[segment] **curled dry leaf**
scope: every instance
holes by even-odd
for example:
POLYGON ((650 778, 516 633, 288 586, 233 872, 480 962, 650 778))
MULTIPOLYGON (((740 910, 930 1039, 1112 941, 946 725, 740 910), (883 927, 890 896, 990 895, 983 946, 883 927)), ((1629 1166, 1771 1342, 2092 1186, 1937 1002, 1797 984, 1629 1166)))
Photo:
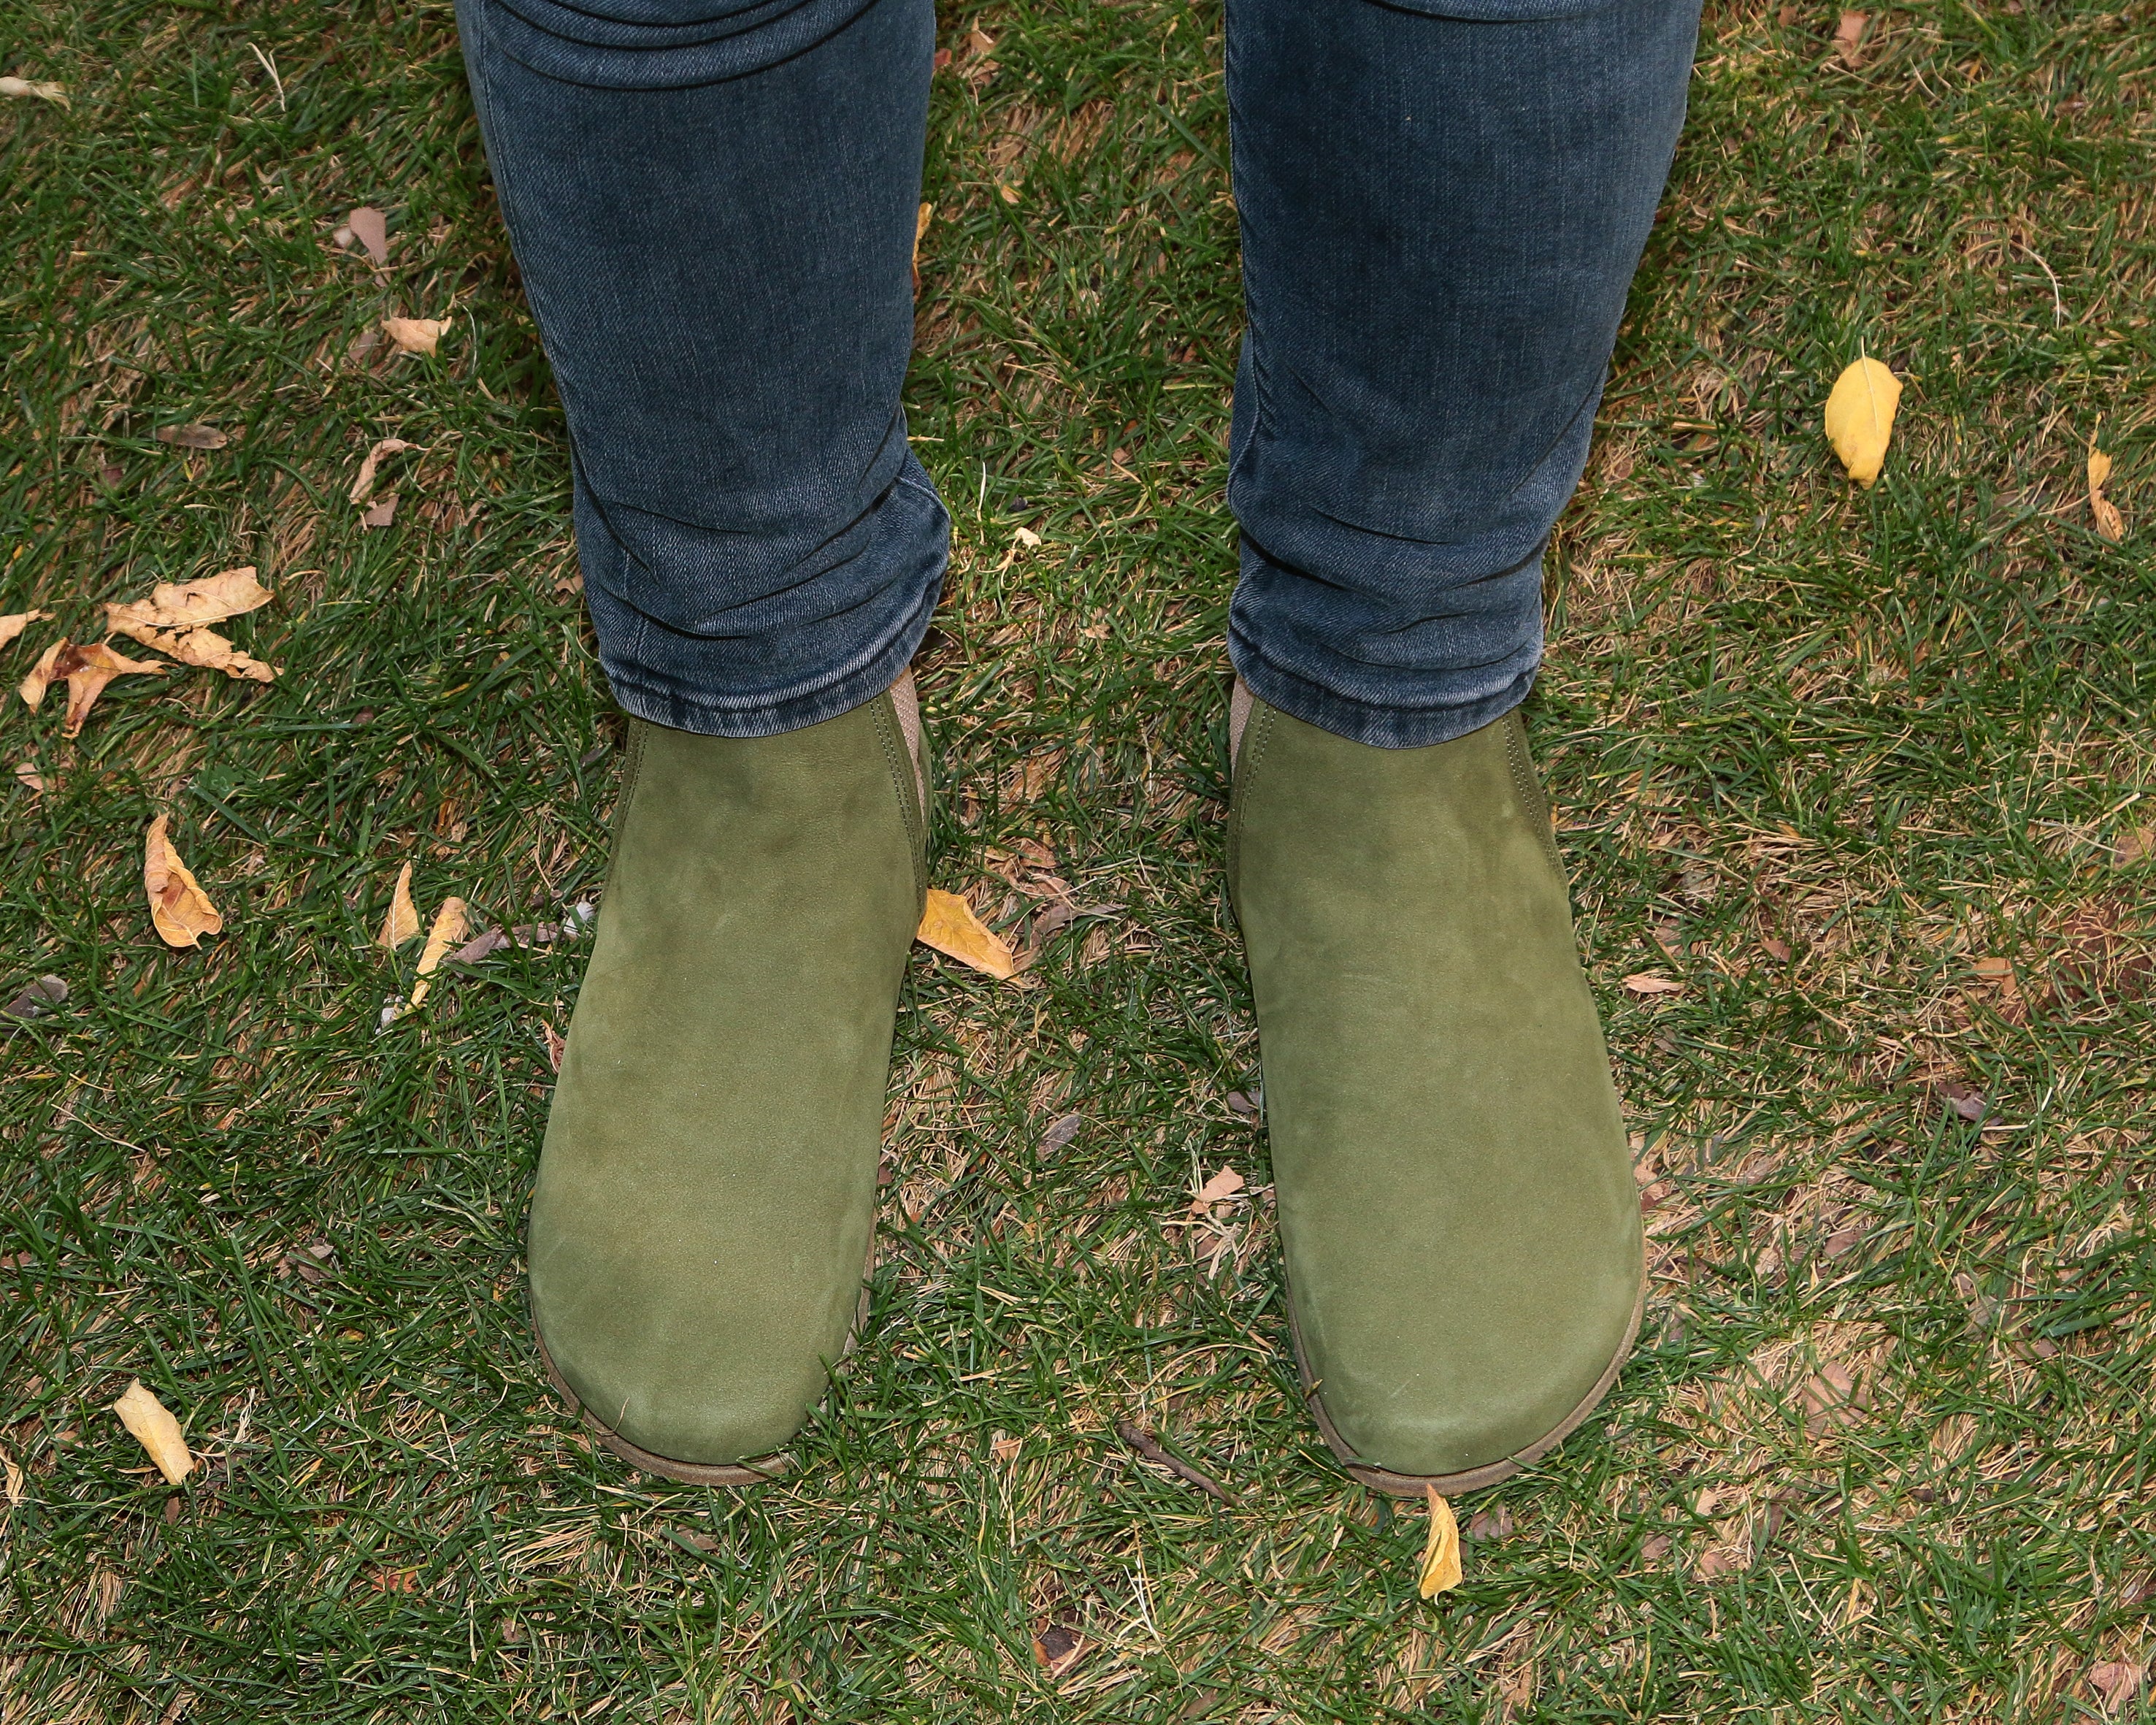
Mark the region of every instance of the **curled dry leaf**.
POLYGON ((1044 1157, 1062 1151, 1080 1134, 1086 1121, 1082 1115, 1074 1113, 1062 1116, 1050 1124, 1041 1139, 1039 1153, 1044 1157))
POLYGON ((348 495, 349 501, 356 505, 363 505, 369 500, 376 481, 378 466, 383 457, 410 451, 418 446, 402 439, 388 438, 377 440, 367 451, 348 495))
POLYGON ((1432 1486, 1425 1486, 1430 1515, 1428 1534, 1419 1564, 1418 1589, 1420 1597, 1426 1600, 1458 1586, 1463 1578, 1460 1537, 1456 1520, 1449 1501, 1432 1486))
POLYGON ((4 646, 23 633, 31 622, 50 620, 54 614, 41 610, 32 610, 23 613, 0 615, 0 646, 4 646))
POLYGON ((35 710, 53 682, 64 680, 69 693, 62 735, 69 739, 78 735, 93 704, 108 683, 120 675, 133 673, 161 674, 166 667, 157 663, 126 659, 100 644, 76 645, 62 640, 48 649, 18 688, 23 699, 35 710))
POLYGON ((136 1438, 169 1485, 182 1485, 193 1468, 194 1461, 177 1419, 139 1380, 134 1380, 111 1408, 131 1434, 136 1438))
POLYGON ((2087 459, 2087 478, 2090 505, 2098 533, 2103 538, 2115 543, 2123 538, 2125 530, 2123 519, 2118 507, 2103 494, 2112 469, 2112 457, 2096 447, 2092 440, 2087 459))
POLYGON ((34 980, 0 1009, 0 1015, 28 1022, 47 1016, 67 1001, 69 990, 64 977, 49 974, 34 980))
POLYGON ((378 944, 393 951, 420 933, 420 920, 409 889, 413 865, 408 861, 401 868, 393 888, 392 903, 378 938, 378 944))
POLYGON ((46 781, 31 761, 24 760, 17 764, 13 770, 16 779, 33 795, 40 794, 46 789, 46 781))
MULTIPOLYGON (((2099 1696, 2107 1712, 2117 1712, 2139 1692, 2147 1671, 2142 1664, 2126 1661, 2099 1663, 2089 1672, 2089 1681, 2099 1696)), ((13 1496, 13 1473, 11 1470, 11 1500, 13 1496)))
POLYGON ((278 675, 277 668, 241 651, 231 640, 206 627, 182 631, 157 630, 141 626, 131 626, 118 631, 193 667, 221 670, 233 678, 269 683, 278 675))
POLYGON ((1204 1182, 1191 1200, 1188 1208, 1191 1215, 1203 1218, 1211 1216, 1214 1204, 1233 1200, 1243 1193, 1245 1183, 1244 1177, 1230 1167, 1224 1167, 1204 1182))
POLYGON ((916 938, 923 944, 998 979, 1010 979, 1018 967, 1009 946, 978 919, 963 896, 940 889, 930 888, 916 938))
POLYGON ((26 80, 17 76, 0 76, 0 98, 15 99, 33 98, 55 104, 64 109, 72 107, 63 85, 54 81, 26 80))
POLYGON ((915 293, 918 293, 920 286, 919 253, 921 241, 932 222, 935 210, 934 203, 924 201, 919 204, 911 255, 912 282, 915 293))
POLYGON ((434 919, 416 968, 416 982, 405 1011, 416 1010, 424 1002, 431 988, 431 976, 446 955, 465 940, 469 929, 465 901, 457 897, 446 898, 434 919))
POLYGON ((435 353, 440 337, 450 327, 449 320, 390 317, 383 318, 382 327, 401 352, 429 356, 435 353))
POLYGON ((1629 976, 1624 979, 1622 986, 1630 992, 1640 997, 1681 991, 1684 986, 1681 981, 1657 972, 1642 972, 1629 976))
POLYGON ((387 528, 393 524, 398 504, 397 494, 390 493, 376 501, 365 509, 362 517, 362 528, 372 529, 387 528))
POLYGON ((177 447, 202 451, 215 451, 227 446, 230 440, 229 435, 222 430, 203 424, 196 423, 182 425, 158 427, 153 434, 156 440, 177 447))
POLYGON ((1851 479, 1867 490, 1876 482, 1887 450, 1902 384, 1888 367, 1876 360, 1863 357, 1845 368, 1835 383, 1824 411, 1825 434, 1851 479))
POLYGON ((386 264, 388 254, 385 214, 378 209, 364 206, 352 209, 346 217, 344 230, 363 247, 372 261, 378 265, 386 264))
POLYGON ((8 1503, 11 1508, 20 1507, 25 1499, 24 1476, 21 1469, 10 1455, 0 1450, 0 1467, 4 1467, 6 1491, 8 1503))
POLYGON ((259 583, 257 569, 251 565, 226 569, 213 576, 183 584, 158 583, 147 600, 105 606, 110 626, 116 632, 126 632, 126 626, 136 623, 159 629, 189 629, 249 612, 269 602, 275 595, 259 583))
POLYGON ((174 948, 196 948, 203 935, 221 933, 223 919, 181 858, 168 836, 168 816, 160 814, 151 823, 146 836, 144 882, 157 932, 174 948))

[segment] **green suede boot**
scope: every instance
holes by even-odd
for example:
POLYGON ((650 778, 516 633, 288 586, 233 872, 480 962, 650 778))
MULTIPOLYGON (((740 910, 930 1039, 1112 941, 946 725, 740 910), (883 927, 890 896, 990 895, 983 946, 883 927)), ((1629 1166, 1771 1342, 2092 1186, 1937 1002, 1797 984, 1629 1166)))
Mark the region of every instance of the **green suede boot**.
POLYGON ((528 1244, 532 1314, 549 1375, 608 1447, 648 1470, 698 1484, 747 1484, 785 1470, 782 1450, 821 1398, 865 1305, 888 1065, 901 978, 925 895, 925 769, 910 682, 834 719, 782 735, 744 740, 705 737, 636 721, 596 941, 562 1061, 531 1208, 528 1244))
POLYGON ((1381 1491, 1454 1495, 1494 1484, 1545 1453, 1584 1419, 1612 1383, 1636 1332, 1645 1281, 1637 1197, 1604 1045, 1573 943, 1567 888, 1517 713, 1450 743, 1392 750, 1343 739, 1251 699, 1240 687, 1229 879, 1254 981, 1291 1320, 1306 1394, 1325 1439, 1355 1477, 1381 1491))

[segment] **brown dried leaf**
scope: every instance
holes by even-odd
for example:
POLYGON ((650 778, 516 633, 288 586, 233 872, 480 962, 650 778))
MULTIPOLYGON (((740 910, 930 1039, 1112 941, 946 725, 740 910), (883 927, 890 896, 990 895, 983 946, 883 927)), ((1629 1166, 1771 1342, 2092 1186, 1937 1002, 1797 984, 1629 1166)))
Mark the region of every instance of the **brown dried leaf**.
POLYGON ((138 624, 116 625, 116 631, 192 667, 221 670, 233 678, 269 683, 278 675, 277 668, 239 650, 231 640, 204 626, 184 631, 163 631, 138 624))
POLYGON ((372 261, 378 265, 386 264, 388 254, 385 214, 377 209, 363 206, 352 210, 346 218, 346 227, 352 237, 363 247, 372 261))
POLYGON ((174 948, 196 948, 203 935, 222 932, 223 919, 177 853, 168 836, 168 816, 160 814, 151 824, 146 836, 144 883, 157 934, 174 948))
POLYGON ((364 509, 362 518, 362 528, 372 529, 387 528, 393 524, 398 499, 395 493, 389 493, 364 509))
POLYGON ((1861 64, 1861 47, 1865 37, 1869 20, 1868 13, 1850 9, 1840 13, 1835 36, 1838 54, 1845 64, 1855 69, 1861 64))
POLYGON ((19 687, 21 697, 33 709, 38 708, 52 682, 64 679, 69 691, 69 703, 62 734, 67 739, 78 735, 90 709, 103 688, 117 676, 133 673, 161 674, 167 668, 160 664, 126 659, 100 643, 77 646, 63 640, 49 647, 19 687))
POLYGON ((109 626, 116 632, 131 633, 130 626, 139 625, 157 630, 192 629, 248 613, 270 601, 275 594, 260 585, 254 565, 225 569, 214 575, 184 584, 157 583, 148 599, 122 605, 106 605, 109 626))
POLYGON ((156 440, 177 447, 201 451, 214 451, 226 447, 231 440, 227 433, 209 425, 196 423, 182 425, 158 427, 153 434, 156 440))
POLYGON ((54 614, 41 610, 32 610, 23 613, 0 615, 0 646, 4 646, 16 638, 33 621, 51 620, 54 614))
POLYGON ((34 795, 42 793, 46 789, 46 780, 29 760, 17 763, 14 770, 14 777, 34 795))
POLYGON ((403 439, 388 438, 376 441, 367 451, 348 495, 348 500, 355 505, 363 505, 368 501, 376 481, 379 463, 384 456, 411 451, 418 446, 403 439))
POLYGON ((2124 1661, 2097 1664, 2089 1672, 2089 1681, 2097 1693, 2107 1712, 2115 1712, 2130 1701, 2140 1689, 2146 1676, 2145 1666, 2124 1661))
POLYGON ((1935 1094, 1943 1107, 1965 1121, 1979 1124, 1985 1116, 1988 1108, 1988 1098, 1966 1080, 1956 1077, 1941 1079, 1935 1086, 1935 1094))
POLYGON ((1189 1202, 1188 1213, 1199 1217, 1210 1217, 1214 1204, 1233 1199, 1243 1192, 1245 1183, 1244 1177, 1232 1168, 1224 1167, 1204 1182, 1189 1202))
POLYGON ((1856 1423, 1870 1400, 1868 1392, 1861 1387, 1849 1369, 1838 1362, 1829 1362, 1805 1383, 1800 1393, 1807 1431, 1816 1436, 1831 1429, 1856 1423))
POLYGON ((2112 861, 2116 866, 2127 867, 2146 861, 2156 856, 2156 824, 2136 828, 2122 836, 2112 847, 2112 861))
POLYGON ((1009 979, 1017 971, 1016 959, 1007 945, 980 921, 963 896, 931 888, 916 938, 923 944, 998 979, 1009 979))
POLYGON ((136 1438, 169 1485, 182 1485, 195 1465, 194 1461, 177 1419, 139 1380, 135 1380, 111 1407, 130 1433, 136 1438))
POLYGON ((1622 985, 1627 991, 1641 997, 1681 991, 1684 986, 1681 981, 1658 972, 1642 972, 1626 976, 1622 985))
POLYGON ((1448 1500, 1438 1492, 1434 1484, 1425 1486, 1430 1516, 1429 1530, 1419 1569, 1418 1590, 1420 1597, 1426 1600, 1458 1586, 1463 1578, 1460 1539, 1456 1520, 1448 1500))
POLYGON ((24 1476, 21 1469, 10 1455, 0 1450, 0 1467, 4 1467, 7 1499, 11 1508, 20 1507, 25 1500, 24 1476))
POLYGON ((378 938, 378 945, 393 951, 420 933, 420 919, 409 890, 413 865, 408 861, 403 865, 393 890, 393 900, 378 938))
POLYGON ((388 317, 382 319, 381 326, 401 352, 426 355, 435 353, 440 337, 451 327, 449 320, 388 317))
POLYGON ((1007 1463, 1016 1459, 1022 1450, 1023 1439, 998 1432, 992 1437, 991 1450, 993 1459, 1000 1463, 1007 1463))
POLYGON ((1066 1625, 1050 1624, 1038 1632, 1034 1643, 1035 1655, 1052 1680, 1061 1678, 1083 1655, 1087 1645, 1082 1635, 1066 1625))

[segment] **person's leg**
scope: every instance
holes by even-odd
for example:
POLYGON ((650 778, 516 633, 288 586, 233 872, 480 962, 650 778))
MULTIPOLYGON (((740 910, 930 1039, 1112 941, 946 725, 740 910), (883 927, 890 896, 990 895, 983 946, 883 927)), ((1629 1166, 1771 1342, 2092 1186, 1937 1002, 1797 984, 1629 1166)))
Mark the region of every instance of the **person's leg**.
POLYGON ((1636 1326, 1642 1277, 1636 1202, 1604 1046, 1573 946, 1563 878, 1517 713, 1540 660, 1542 548, 1578 478, 1615 331, 1681 126, 1697 0, 1229 0, 1229 84, 1250 321, 1235 399, 1229 497, 1245 538, 1229 640, 1239 683, 1230 876, 1256 992, 1270 1130, 1297 1350, 1324 1434, 1361 1479, 1385 1491, 1468 1491, 1503 1477, 1561 1439, 1607 1389, 1636 1326))
POLYGON ((904 672, 936 602, 948 524, 907 445, 898 398, 912 334, 910 265, 934 40, 931 0, 460 0, 459 23, 501 203, 570 421, 578 543, 604 667, 633 724, 612 865, 554 1095, 528 1226, 532 1316, 550 1376, 613 1449, 649 1470, 701 1483, 744 1483, 780 1469, 779 1450, 822 1396, 860 1308, 896 991, 925 888, 926 815, 918 722, 904 672))

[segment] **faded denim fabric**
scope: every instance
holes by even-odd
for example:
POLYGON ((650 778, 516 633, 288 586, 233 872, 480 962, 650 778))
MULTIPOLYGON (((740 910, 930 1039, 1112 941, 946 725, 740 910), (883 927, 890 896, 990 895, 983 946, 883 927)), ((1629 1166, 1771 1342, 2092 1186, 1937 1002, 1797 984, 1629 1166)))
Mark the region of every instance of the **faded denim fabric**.
MULTIPOLYGON (((947 553, 948 518, 906 442, 900 398, 913 328, 910 269, 935 36, 931 0, 459 0, 459 25, 501 207, 570 420, 578 545, 604 668, 624 707, 657 723, 716 735, 768 735, 844 713, 894 682, 927 631, 947 553)), ((1268 703, 1338 734, 1389 747, 1443 741, 1478 728, 1524 699, 1540 659, 1542 548, 1579 476, 1614 337, 1682 119, 1699 0, 1228 0, 1228 91, 1250 321, 1236 385, 1229 501, 1245 532, 1229 644, 1236 668, 1268 703)))

